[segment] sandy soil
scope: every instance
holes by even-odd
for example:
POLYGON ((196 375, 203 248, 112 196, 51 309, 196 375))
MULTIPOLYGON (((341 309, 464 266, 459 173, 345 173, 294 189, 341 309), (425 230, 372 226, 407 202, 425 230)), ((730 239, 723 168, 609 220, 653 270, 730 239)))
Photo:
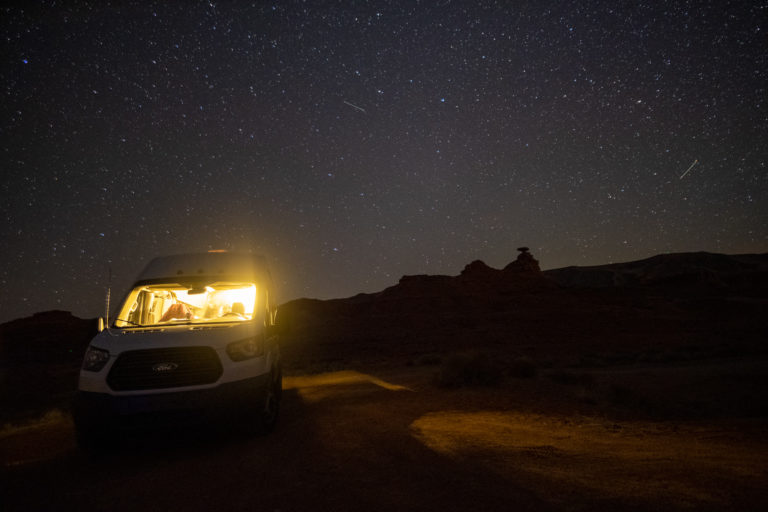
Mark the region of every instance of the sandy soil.
MULTIPOLYGON (((680 368, 611 371, 603 367, 588 378, 542 373, 532 379, 507 379, 495 387, 443 389, 433 385, 435 367, 368 365, 341 371, 286 377, 282 419, 276 431, 266 437, 246 438, 221 430, 197 430, 115 439, 109 455, 91 459, 76 449, 70 417, 55 412, 25 426, 7 427, 0 434, 0 500, 3 510, 412 510, 759 510, 768 508, 768 440, 768 419, 726 419, 713 413, 696 418, 653 420, 651 414, 626 414, 622 402, 641 398, 616 395, 617 382, 651 381, 645 388, 632 384, 652 412, 653 372, 681 375, 680 368)), ((764 365, 745 372, 744 376, 764 371, 764 365)), ((719 373, 708 370, 707 379, 719 373)))

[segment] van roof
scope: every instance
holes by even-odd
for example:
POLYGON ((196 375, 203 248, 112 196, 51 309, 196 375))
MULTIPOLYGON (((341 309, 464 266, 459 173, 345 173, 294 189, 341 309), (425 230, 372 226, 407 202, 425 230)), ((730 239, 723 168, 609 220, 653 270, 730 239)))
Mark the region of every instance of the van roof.
POLYGON ((189 253, 157 257, 150 261, 138 277, 138 281, 142 281, 169 278, 186 277, 220 276, 218 275, 236 276, 240 279, 252 279, 260 281, 270 281, 268 268, 264 257, 246 253, 224 252, 210 252, 206 253, 189 253))

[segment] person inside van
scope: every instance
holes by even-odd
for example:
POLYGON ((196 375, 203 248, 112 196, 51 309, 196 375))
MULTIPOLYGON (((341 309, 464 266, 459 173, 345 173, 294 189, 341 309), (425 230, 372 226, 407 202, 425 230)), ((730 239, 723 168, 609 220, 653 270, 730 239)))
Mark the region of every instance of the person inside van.
POLYGON ((160 320, 160 322, 166 322, 172 320, 185 320, 191 319, 192 315, 191 311, 187 305, 179 302, 171 305, 165 313, 160 320))

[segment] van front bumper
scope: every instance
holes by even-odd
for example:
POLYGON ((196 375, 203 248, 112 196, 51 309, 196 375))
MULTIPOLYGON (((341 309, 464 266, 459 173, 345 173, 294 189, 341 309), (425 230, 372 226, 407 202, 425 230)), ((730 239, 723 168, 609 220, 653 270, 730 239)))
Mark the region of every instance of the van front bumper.
POLYGON ((116 427, 125 428, 204 421, 223 420, 234 418, 250 411, 264 400, 269 387, 269 372, 260 376, 223 384, 212 388, 154 394, 130 395, 114 395, 103 393, 78 391, 73 406, 74 419, 78 427, 87 429, 116 427))

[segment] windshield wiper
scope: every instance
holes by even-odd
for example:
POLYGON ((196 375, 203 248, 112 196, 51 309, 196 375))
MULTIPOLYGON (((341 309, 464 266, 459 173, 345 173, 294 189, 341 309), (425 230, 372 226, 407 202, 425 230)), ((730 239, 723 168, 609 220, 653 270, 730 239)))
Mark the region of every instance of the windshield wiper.
POLYGON ((134 326, 138 326, 142 327, 143 325, 132 321, 118 318, 116 321, 119 321, 124 322, 130 324, 134 326))

